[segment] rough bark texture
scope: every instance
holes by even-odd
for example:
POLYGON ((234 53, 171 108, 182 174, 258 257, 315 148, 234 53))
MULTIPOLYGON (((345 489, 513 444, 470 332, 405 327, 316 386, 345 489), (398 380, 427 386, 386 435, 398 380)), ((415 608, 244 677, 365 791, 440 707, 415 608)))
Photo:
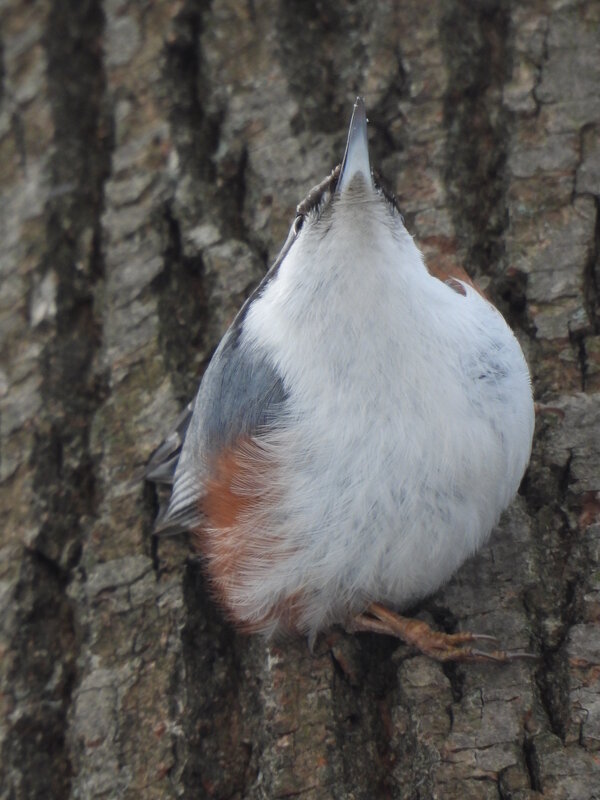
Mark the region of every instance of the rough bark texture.
POLYGON ((600 5, 592 0, 401 0, 302 0, 1 0, 0 5, 0 353, 0 546, 0 798, 15 798, 461 798, 582 800, 600 796, 600 5), (311 656, 301 640, 272 644, 234 634, 215 609, 183 541, 151 542, 156 497, 135 477, 190 396, 223 330, 280 246, 298 200, 340 160, 351 103, 357 91, 367 98, 373 161, 394 185, 408 224, 431 262, 463 264, 479 279, 515 327, 531 365, 540 409, 532 463, 519 496, 486 548, 417 611, 447 630, 470 627, 540 653, 540 662, 506 666, 440 666, 387 639, 331 632, 311 656))

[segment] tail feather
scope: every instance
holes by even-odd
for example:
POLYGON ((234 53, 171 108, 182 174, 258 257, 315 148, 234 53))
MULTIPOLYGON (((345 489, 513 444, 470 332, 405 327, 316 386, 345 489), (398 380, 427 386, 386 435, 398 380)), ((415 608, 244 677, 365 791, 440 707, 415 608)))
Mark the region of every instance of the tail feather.
POLYGON ((194 498, 179 495, 179 501, 172 493, 174 479, 182 448, 192 415, 193 403, 189 403, 176 421, 174 429, 159 446, 152 455, 144 471, 144 479, 156 485, 159 497, 159 510, 155 524, 154 533, 159 536, 171 536, 181 534, 198 525, 201 519, 199 507, 194 498))
POLYGON ((165 439, 153 453, 146 467, 144 475, 145 480, 156 483, 172 485, 181 450, 192 415, 193 404, 191 401, 176 420, 174 429, 165 439))

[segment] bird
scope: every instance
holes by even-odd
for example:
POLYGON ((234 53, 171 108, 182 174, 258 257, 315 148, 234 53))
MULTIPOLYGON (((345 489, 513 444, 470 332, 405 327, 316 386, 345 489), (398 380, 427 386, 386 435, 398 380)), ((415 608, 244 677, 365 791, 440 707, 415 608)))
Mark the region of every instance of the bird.
POLYGON ((350 631, 393 635, 439 661, 509 661, 525 654, 515 650, 480 649, 479 640, 497 645, 497 638, 468 632, 444 633, 399 613, 438 590, 485 541, 517 492, 530 457, 534 424, 531 378, 522 350, 507 322, 461 267, 450 272, 428 269, 394 199, 371 170, 365 104, 359 96, 354 104, 343 161, 300 204, 285 243, 269 272, 240 309, 209 362, 195 398, 147 466, 147 480, 173 485, 168 506, 158 517, 157 532, 189 531, 217 603, 237 629, 250 633, 306 635, 311 645, 318 634, 339 623, 350 631))

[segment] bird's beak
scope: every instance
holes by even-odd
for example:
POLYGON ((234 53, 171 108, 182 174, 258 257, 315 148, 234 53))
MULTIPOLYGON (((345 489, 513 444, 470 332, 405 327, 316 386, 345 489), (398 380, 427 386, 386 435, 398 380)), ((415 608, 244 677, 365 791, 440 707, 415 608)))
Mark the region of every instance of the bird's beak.
POLYGON ((337 192, 342 193, 350 184, 355 176, 360 173, 368 186, 372 188, 373 184, 371 174, 368 149, 367 128, 367 121, 364 101, 358 96, 354 105, 349 129, 346 147, 337 186, 337 192))

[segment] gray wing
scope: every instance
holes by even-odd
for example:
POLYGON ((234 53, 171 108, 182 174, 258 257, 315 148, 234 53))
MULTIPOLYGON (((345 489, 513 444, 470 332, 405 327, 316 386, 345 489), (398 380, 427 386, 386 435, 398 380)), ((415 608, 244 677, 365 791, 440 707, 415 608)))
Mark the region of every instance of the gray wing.
POLYGON ((243 343, 241 334, 247 306, 257 295, 253 295, 247 302, 219 345, 205 373, 195 400, 180 416, 175 430, 155 452, 146 470, 146 479, 158 483, 173 483, 173 489, 167 511, 159 513, 156 528, 157 533, 175 533, 197 526, 201 520, 199 505, 203 492, 206 464, 213 454, 232 443, 241 436, 254 434, 271 426, 281 411, 286 399, 283 382, 268 358, 243 343))

